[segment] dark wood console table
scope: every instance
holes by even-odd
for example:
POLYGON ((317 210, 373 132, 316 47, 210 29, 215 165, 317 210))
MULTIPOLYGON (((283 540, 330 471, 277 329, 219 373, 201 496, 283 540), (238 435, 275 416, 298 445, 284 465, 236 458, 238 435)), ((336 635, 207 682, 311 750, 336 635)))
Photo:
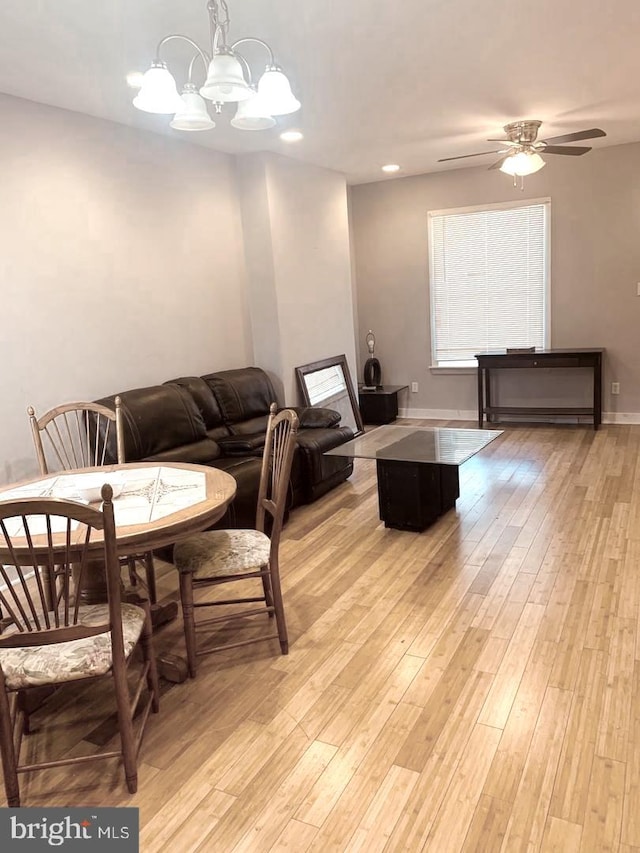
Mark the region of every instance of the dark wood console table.
POLYGON ((512 414, 588 416, 592 417, 594 430, 600 425, 602 414, 602 360, 604 348, 590 348, 588 349, 550 349, 531 351, 508 352, 503 350, 481 353, 474 355, 478 362, 478 425, 482 428, 485 415, 488 423, 494 422, 496 416, 512 414), (593 406, 585 407, 496 406, 491 402, 491 371, 515 368, 521 369, 576 368, 589 368, 593 375, 593 406))

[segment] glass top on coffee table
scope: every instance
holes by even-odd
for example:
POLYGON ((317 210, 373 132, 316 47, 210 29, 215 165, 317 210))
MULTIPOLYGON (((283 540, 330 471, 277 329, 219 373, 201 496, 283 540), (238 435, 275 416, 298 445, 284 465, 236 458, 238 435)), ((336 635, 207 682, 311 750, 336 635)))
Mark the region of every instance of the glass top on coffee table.
POLYGON ((381 459, 445 465, 460 465, 501 435, 503 430, 467 429, 387 425, 381 426, 326 452, 324 454, 356 458, 381 459))

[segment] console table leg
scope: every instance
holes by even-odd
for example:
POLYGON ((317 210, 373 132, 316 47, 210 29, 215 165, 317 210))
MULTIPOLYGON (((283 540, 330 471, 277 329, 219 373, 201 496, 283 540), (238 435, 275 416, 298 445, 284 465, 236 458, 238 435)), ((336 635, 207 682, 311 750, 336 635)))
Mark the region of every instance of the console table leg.
POLYGON ((483 369, 478 366, 477 377, 477 387, 478 409, 478 428, 483 429, 483 409, 484 405, 483 401, 484 397, 483 386, 483 369))

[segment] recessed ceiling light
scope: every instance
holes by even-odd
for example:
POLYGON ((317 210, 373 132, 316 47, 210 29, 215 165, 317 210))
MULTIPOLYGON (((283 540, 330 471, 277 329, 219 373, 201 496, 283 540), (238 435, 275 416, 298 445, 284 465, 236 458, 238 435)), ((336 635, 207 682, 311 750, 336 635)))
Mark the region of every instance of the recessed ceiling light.
POLYGON ((138 71, 134 71, 127 74, 126 79, 127 85, 133 88, 139 89, 142 85, 143 79, 143 72, 138 71))
POLYGON ((390 173, 396 172, 400 170, 400 166, 397 164, 388 164, 381 167, 383 172, 390 173))
POLYGON ((296 142, 301 140, 304 138, 302 132, 298 130, 288 130, 290 131, 285 131, 280 134, 280 139, 286 142, 296 142))

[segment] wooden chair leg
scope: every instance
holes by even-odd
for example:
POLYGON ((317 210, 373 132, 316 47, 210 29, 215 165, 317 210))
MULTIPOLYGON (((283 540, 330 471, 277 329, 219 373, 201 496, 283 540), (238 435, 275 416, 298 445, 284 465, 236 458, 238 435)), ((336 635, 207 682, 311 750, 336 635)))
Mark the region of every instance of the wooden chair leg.
POLYGON ((17 695, 17 706, 19 714, 22 716, 22 728, 23 734, 27 735, 30 734, 30 713, 32 709, 25 691, 19 691, 17 695))
POLYGON ((13 728, 10 703, 5 684, 4 677, 0 671, 0 751, 2 763, 5 789, 8 807, 20 807, 20 795, 17 770, 18 755, 16 756, 14 747, 13 728))
POLYGON ((137 759, 132 717, 130 706, 130 698, 125 670, 119 667, 112 672, 113 676, 122 753, 126 782, 129 793, 137 793, 137 759))
POLYGON ((193 599, 193 579, 191 574, 186 572, 180 572, 180 591, 183 614, 183 622, 188 665, 190 677, 195 678, 196 674, 196 640, 195 623, 193 599))
POLYGON ((281 589, 279 570, 277 558, 271 561, 270 568, 271 586, 273 591, 274 605, 277 629, 282 653, 284 655, 288 654, 289 649, 287 628, 281 589))
POLYGON ((146 616, 141 637, 141 643, 144 661, 149 664, 149 670, 147 674, 147 686, 152 698, 152 711, 157 714, 159 710, 159 686, 158 675, 155 657, 152 644, 152 631, 150 607, 149 602, 145 602, 144 607, 146 616))
POLYGON ((144 560, 147 589, 149 600, 152 605, 157 603, 156 580, 154 566, 153 555, 151 551, 145 553, 143 558, 144 560))
POLYGON ((129 582, 132 587, 137 587, 138 583, 138 577, 136 571, 135 558, 131 556, 126 558, 128 572, 129 582))
POLYGON ((56 568, 47 565, 42 567, 41 575, 44 581, 45 603, 48 610, 51 611, 54 609, 54 604, 56 597, 56 580, 55 576, 56 568))
MULTIPOLYGON (((267 608, 274 608, 270 577, 269 574, 263 574, 261 577, 264 593, 265 601, 267 608)), ((274 614, 273 609, 269 609, 268 614, 269 618, 273 618, 274 614)))

